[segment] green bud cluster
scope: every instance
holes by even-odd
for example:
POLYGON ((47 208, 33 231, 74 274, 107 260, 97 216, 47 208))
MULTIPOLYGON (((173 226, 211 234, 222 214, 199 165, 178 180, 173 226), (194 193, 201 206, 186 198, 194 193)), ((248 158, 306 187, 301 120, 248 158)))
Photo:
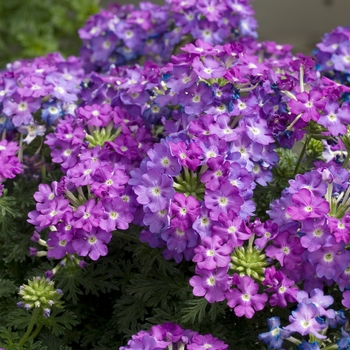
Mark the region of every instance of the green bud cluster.
POLYGON ((89 148, 95 147, 96 146, 100 146, 102 147, 105 143, 106 142, 110 142, 114 141, 114 139, 118 137, 121 131, 121 127, 116 131, 111 127, 106 127, 108 128, 103 128, 94 130, 91 135, 87 133, 85 134, 85 138, 89 143, 89 148))
POLYGON ((185 194, 187 196, 192 196, 199 200, 204 200, 205 186, 200 180, 200 176, 197 172, 189 171, 188 168, 184 168, 184 172, 175 177, 173 186, 177 192, 185 194))
POLYGON ((62 303, 60 300, 62 293, 61 291, 54 288, 54 282, 50 280, 43 277, 35 277, 32 281, 28 280, 28 285, 22 285, 19 290, 19 294, 23 300, 23 304, 26 309, 37 308, 41 308, 42 310, 49 309, 54 305, 57 307, 62 307, 62 303))
POLYGON ((324 147, 322 141, 314 138, 311 138, 307 146, 307 150, 306 151, 308 156, 313 158, 316 159, 320 159, 322 156, 322 152, 324 151, 324 147))
POLYGON ((231 255, 232 262, 230 269, 242 276, 249 276, 261 282, 264 278, 264 272, 265 268, 268 264, 266 259, 266 255, 259 250, 255 249, 252 247, 243 247, 236 247, 231 255))

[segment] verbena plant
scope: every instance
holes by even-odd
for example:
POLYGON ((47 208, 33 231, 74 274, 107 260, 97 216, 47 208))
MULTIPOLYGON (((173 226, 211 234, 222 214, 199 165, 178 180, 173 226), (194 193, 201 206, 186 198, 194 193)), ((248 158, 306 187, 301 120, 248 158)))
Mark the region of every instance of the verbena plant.
POLYGON ((135 350, 264 349, 349 349, 348 309, 350 305, 349 200, 350 46, 350 28, 339 28, 326 35, 311 56, 291 54, 291 46, 257 41, 254 13, 248 1, 169 1, 163 7, 143 2, 139 7, 115 5, 91 17, 79 32, 83 44, 79 57, 64 58, 58 53, 10 63, 0 76, 0 173, 1 179, 0 216, 1 258, 0 303, 0 345, 5 349, 131 349, 135 350))

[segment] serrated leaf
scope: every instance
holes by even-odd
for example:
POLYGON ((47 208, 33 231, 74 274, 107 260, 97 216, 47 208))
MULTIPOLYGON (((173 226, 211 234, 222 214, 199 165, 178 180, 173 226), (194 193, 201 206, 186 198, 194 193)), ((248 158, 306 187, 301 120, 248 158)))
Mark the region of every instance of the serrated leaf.
POLYGON ((185 323, 191 323, 193 324, 202 322, 205 316, 206 312, 206 308, 208 305, 208 303, 205 298, 197 298, 195 299, 189 300, 184 303, 188 306, 183 309, 183 313, 182 320, 185 323))

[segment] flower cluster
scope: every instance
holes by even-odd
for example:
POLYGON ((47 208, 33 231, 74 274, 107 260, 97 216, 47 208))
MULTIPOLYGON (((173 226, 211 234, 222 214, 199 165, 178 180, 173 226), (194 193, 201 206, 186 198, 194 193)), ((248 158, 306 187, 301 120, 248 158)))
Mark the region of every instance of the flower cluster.
POLYGON ((17 61, 7 66, 7 70, 0 74, 0 113, 1 117, 0 132, 4 130, 10 131, 16 127, 21 134, 27 134, 27 138, 25 141, 29 143, 35 136, 35 132, 43 132, 34 117, 39 113, 42 121, 51 126, 55 120, 64 115, 71 105, 78 101, 79 85, 83 77, 84 73, 80 63, 80 59, 72 56, 66 60, 59 53, 53 53, 46 56, 37 58, 31 61, 17 61))
MULTIPOLYGON (((350 240, 348 223, 350 207, 349 192, 349 172, 336 163, 332 162, 327 164, 321 163, 311 172, 296 176, 295 180, 290 180, 290 187, 284 190, 281 198, 273 202, 269 213, 274 222, 279 225, 279 233, 272 238, 271 244, 266 250, 267 256, 280 262, 282 270, 297 283, 304 283, 304 290, 310 290, 316 286, 323 289, 323 283, 330 284, 337 283, 341 292, 350 287, 348 273, 350 262, 350 254, 346 247, 350 240)), ((346 292, 344 304, 348 303, 348 297, 346 292)))
POLYGON ((331 309, 326 310, 334 301, 333 297, 328 295, 324 295, 323 291, 317 288, 310 291, 310 297, 305 291, 299 291, 296 298, 298 302, 298 306, 289 317, 290 324, 284 327, 280 327, 280 317, 273 317, 267 320, 270 331, 259 335, 259 339, 270 346, 268 348, 281 349, 285 340, 293 344, 298 345, 298 349, 320 349, 323 342, 329 346, 329 349, 347 349, 349 336, 342 327, 343 336, 338 342, 338 347, 332 343, 333 339, 327 339, 327 331, 330 327, 334 332, 334 329, 340 326, 344 326, 347 320, 343 311, 335 311, 331 309), (302 337, 309 336, 308 342, 304 339, 300 340, 291 336, 294 333, 299 333, 302 337))
POLYGON ((62 307, 62 303, 60 300, 62 296, 62 291, 58 289, 54 289, 54 282, 44 278, 45 277, 35 277, 32 281, 28 280, 28 285, 22 285, 19 289, 19 294, 23 301, 19 302, 17 305, 26 309, 26 310, 33 309, 37 309, 42 311, 45 317, 50 317, 51 307, 62 307))
POLYGON ((350 41, 350 27, 338 27, 330 32, 325 34, 321 41, 323 42, 316 44, 317 48, 314 52, 317 62, 317 69, 324 74, 333 80, 346 85, 350 85, 350 51, 349 47, 350 41))
POLYGON ((184 330, 178 325, 171 323, 165 323, 161 325, 152 326, 149 332, 141 331, 135 335, 133 335, 131 340, 129 340, 127 346, 120 347, 120 350, 158 350, 165 349, 169 350, 173 349, 184 350, 203 350, 207 349, 218 350, 227 350, 228 345, 209 334, 201 335, 194 331, 188 329, 184 330))
MULTIPOLYGON (((60 165, 65 174, 59 182, 53 182, 51 186, 44 184, 39 185, 39 191, 33 195, 37 202, 36 210, 29 213, 29 222, 36 226, 35 241, 39 241, 38 233, 46 228, 51 228, 46 246, 48 258, 62 259, 68 254, 76 253, 80 256, 88 256, 94 260, 107 254, 107 244, 112 236, 111 232, 117 229, 127 230, 132 220, 136 208, 134 204, 134 196, 127 184, 129 178, 128 173, 134 166, 138 165, 143 156, 143 152, 147 150, 147 145, 152 139, 143 129, 142 124, 129 120, 126 113, 117 108, 112 109, 109 105, 87 105, 76 109, 76 116, 68 115, 64 119, 60 120, 54 133, 48 135, 46 142, 52 150, 52 160, 60 165)), ((44 254, 33 249, 32 254, 44 254)))
POLYGON ((84 44, 81 50, 81 56, 84 61, 84 66, 87 71, 107 71, 111 65, 119 66, 140 58, 160 62, 168 62, 178 44, 184 41, 190 42, 196 39, 201 39, 211 44, 226 42, 240 36, 249 36, 256 37, 256 22, 253 16, 254 12, 248 0, 236 2, 224 0, 214 0, 188 1, 168 0, 162 7, 148 2, 141 2, 138 9, 131 5, 112 5, 108 11, 104 10, 90 18, 85 27, 79 30, 79 34, 84 44))

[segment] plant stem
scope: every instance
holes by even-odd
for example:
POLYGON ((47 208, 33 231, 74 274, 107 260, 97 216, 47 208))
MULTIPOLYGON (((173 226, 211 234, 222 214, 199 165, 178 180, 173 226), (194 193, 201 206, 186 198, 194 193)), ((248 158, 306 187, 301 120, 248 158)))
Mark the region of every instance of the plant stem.
POLYGON ((35 323, 40 311, 40 308, 35 308, 33 313, 32 316, 31 320, 29 324, 26 332, 23 337, 19 343, 19 348, 21 348, 25 343, 28 339, 29 338, 35 324, 35 323))
POLYGON ((43 327, 43 325, 39 325, 41 326, 38 326, 35 330, 30 336, 28 339, 28 340, 32 339, 35 339, 36 337, 40 332, 43 327))
POLYGON ((307 147, 308 144, 310 140, 310 138, 308 135, 305 140, 303 148, 299 156, 294 172, 294 176, 296 176, 298 173, 299 168, 301 164, 302 160, 304 157, 307 147))

